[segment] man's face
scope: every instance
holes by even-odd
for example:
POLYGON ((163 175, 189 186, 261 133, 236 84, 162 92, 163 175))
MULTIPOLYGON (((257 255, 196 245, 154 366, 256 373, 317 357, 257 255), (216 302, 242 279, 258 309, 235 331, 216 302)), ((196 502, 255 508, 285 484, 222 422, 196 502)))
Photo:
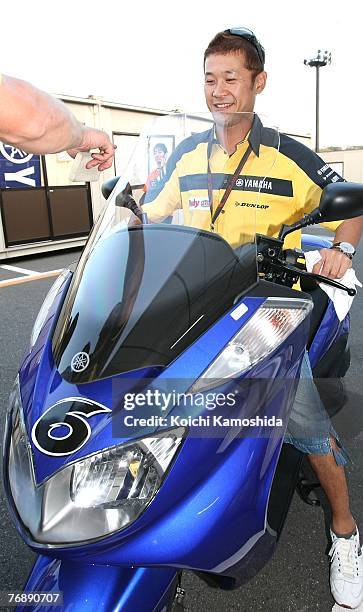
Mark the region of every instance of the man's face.
POLYGON ((154 157, 158 167, 164 166, 165 164, 165 155, 164 151, 158 148, 155 148, 154 151, 154 157))
POLYGON ((260 73, 254 80, 253 73, 245 67, 244 58, 243 53, 230 53, 228 54, 214 54, 207 57, 205 64, 205 84, 204 89, 207 106, 212 113, 217 123, 222 123, 225 125, 232 125, 239 122, 239 116, 233 113, 252 113, 254 109, 256 94, 263 90, 266 78, 266 73, 260 73))

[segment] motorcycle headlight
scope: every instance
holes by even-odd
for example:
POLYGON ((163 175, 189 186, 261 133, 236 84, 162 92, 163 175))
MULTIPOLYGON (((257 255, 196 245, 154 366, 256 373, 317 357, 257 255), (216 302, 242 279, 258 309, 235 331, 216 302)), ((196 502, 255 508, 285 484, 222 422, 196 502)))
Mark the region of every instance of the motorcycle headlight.
POLYGON ((122 445, 94 455, 74 465, 71 480, 71 498, 76 506, 85 508, 101 506, 105 509, 123 507, 125 513, 128 517, 128 522, 134 519, 147 503, 153 498, 160 486, 162 478, 180 443, 182 431, 177 434, 143 439, 136 444, 128 445, 122 445))
POLYGON ((264 359, 278 347, 293 332, 312 310, 312 302, 308 300, 291 298, 268 298, 244 326, 232 339, 196 382, 192 386, 189 393, 198 393, 225 383, 228 379, 237 377, 264 359))
POLYGON ((118 445, 93 454, 61 469, 39 486, 35 484, 32 453, 24 425, 18 386, 12 395, 11 434, 8 463, 5 467, 8 471, 8 481, 13 501, 22 522, 30 533, 34 541, 52 546, 57 545, 66 546, 97 539, 111 534, 127 526, 138 518, 155 497, 171 464, 175 458, 186 430, 180 427, 132 442, 118 445))

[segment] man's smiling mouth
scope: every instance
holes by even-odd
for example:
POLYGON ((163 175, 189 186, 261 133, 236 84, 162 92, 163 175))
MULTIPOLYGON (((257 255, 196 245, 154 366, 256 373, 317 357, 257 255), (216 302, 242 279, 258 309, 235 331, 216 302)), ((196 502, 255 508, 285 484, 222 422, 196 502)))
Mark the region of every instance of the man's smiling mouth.
POLYGON ((218 109, 224 109, 229 108, 234 105, 232 104, 234 103, 214 103, 214 107, 218 109))

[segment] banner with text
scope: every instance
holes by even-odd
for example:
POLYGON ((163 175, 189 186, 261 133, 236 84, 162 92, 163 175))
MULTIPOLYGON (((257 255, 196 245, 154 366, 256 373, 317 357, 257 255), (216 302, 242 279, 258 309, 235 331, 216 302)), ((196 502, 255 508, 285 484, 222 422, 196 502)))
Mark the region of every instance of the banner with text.
POLYGON ((11 188, 18 188, 41 187, 41 173, 40 156, 25 152, 11 145, 0 142, 0 189, 11 188))

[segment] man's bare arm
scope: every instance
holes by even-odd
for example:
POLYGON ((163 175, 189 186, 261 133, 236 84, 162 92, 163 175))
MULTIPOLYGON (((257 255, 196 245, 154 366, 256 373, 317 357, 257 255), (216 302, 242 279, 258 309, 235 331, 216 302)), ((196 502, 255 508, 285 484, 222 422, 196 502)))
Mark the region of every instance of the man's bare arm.
POLYGON ((25 151, 37 154, 54 153, 67 150, 73 158, 79 151, 100 150, 92 155, 93 159, 88 163, 87 167, 97 166, 100 171, 104 170, 112 165, 114 153, 114 146, 106 133, 84 125, 69 111, 64 103, 24 81, 3 74, 0 84, 0 140, 13 145, 25 151))
MULTIPOLYGON (((321 260, 313 266, 313 272, 332 278, 341 278, 348 268, 352 267, 352 261, 343 253, 338 250, 332 249, 320 249, 321 260)), ((334 243, 341 242, 350 242, 355 248, 358 244, 363 230, 363 216, 359 216, 345 221, 339 225, 336 231, 334 239, 334 243)))

